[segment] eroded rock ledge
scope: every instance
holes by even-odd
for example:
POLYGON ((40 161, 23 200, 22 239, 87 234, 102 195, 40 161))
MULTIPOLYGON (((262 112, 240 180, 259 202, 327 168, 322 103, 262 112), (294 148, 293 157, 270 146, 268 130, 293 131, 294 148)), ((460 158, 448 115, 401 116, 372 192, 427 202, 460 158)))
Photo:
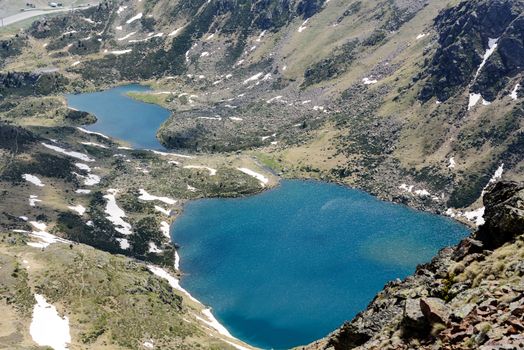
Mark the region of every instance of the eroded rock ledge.
POLYGON ((484 197, 486 223, 478 231, 452 248, 444 248, 430 263, 418 266, 415 274, 402 281, 398 280, 387 284, 364 311, 325 338, 302 348, 311 350, 324 349, 336 350, 349 349, 405 349, 409 348, 430 349, 515 349, 524 348, 524 183, 500 182, 491 186, 484 197))

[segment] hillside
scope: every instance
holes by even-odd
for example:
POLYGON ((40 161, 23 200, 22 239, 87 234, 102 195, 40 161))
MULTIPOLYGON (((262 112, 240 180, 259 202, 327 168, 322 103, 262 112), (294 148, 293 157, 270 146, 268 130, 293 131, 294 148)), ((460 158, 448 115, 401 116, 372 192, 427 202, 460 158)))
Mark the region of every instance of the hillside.
MULTIPOLYGON (((39 319, 36 315, 36 300, 42 297, 44 301, 56 309, 59 317, 67 320, 66 332, 70 338, 70 349, 148 349, 152 348, 203 349, 235 349, 235 347, 219 339, 226 338, 209 325, 198 320, 207 318, 202 306, 188 298, 185 294, 174 288, 173 278, 166 280, 167 272, 121 256, 108 254, 81 244, 55 243, 44 249, 35 249, 27 243, 36 242, 34 238, 21 236, 13 233, 1 233, 0 238, 0 277, 2 281, 0 309, 3 316, 0 322, 0 349, 40 349, 48 347, 37 347, 31 339, 38 338, 39 329, 45 329, 45 322, 53 322, 52 318, 39 319)), ((52 333, 48 336, 40 334, 40 338, 57 342, 61 334, 56 323, 52 333)))
POLYGON ((125 81, 143 81, 153 84, 159 94, 136 97, 167 106, 175 114, 159 131, 160 139, 166 147, 206 152, 256 151, 278 171, 289 177, 303 176, 338 181, 365 189, 383 198, 441 212, 474 204, 499 167, 508 179, 518 179, 522 174, 522 100, 519 87, 522 79, 522 1, 467 1, 462 3, 433 1, 306 1, 276 2, 242 1, 182 2, 157 0, 145 2, 101 3, 98 7, 36 22, 28 30, 5 41, 3 96, 26 94, 51 94, 61 91, 95 89, 125 81))
MULTIPOLYGON (((452 345, 467 338, 473 347, 480 328, 465 337, 453 338, 460 321, 419 323, 421 333, 406 340, 397 336, 403 321, 393 315, 418 302, 410 299, 440 297, 448 308, 456 306, 447 291, 416 292, 409 300, 396 295, 440 280, 445 288, 479 288, 480 281, 509 279, 519 271, 506 269, 521 252, 520 238, 503 238, 504 247, 487 247, 491 231, 506 232, 489 221, 504 212, 485 191, 501 180, 521 182, 524 178, 524 0, 210 0, 104 0, 89 8, 41 17, 35 21, 0 28, 0 228, 6 243, 0 253, 11 266, 20 265, 18 255, 28 256, 49 271, 59 265, 55 256, 67 255, 65 266, 84 254, 93 268, 96 259, 115 261, 114 278, 150 279, 144 264, 153 264, 179 278, 175 243, 170 241, 169 228, 189 199, 216 197, 234 197, 254 194, 278 184, 278 178, 322 179, 362 189, 382 199, 449 216, 475 227, 482 226, 472 246, 483 244, 481 251, 456 257, 461 247, 443 251, 432 264, 420 268, 414 278, 388 286, 367 310, 316 347, 338 349, 365 344, 370 347, 396 339, 392 346, 429 345, 437 340, 452 345), (63 94, 101 90, 132 82, 148 85, 153 91, 129 94, 132 98, 166 107, 172 114, 156 133, 167 152, 132 149, 129 144, 82 128, 97 121, 94 115, 68 108, 63 94), (56 242, 39 253, 44 240, 75 242, 73 250, 56 242), (479 271, 488 271, 492 265, 501 268, 485 278, 479 271), (395 325, 388 334, 383 326, 386 321, 395 325), (38 246, 23 245, 33 236, 38 246), (131 277, 122 264, 133 264, 131 277), (254 174, 268 179, 262 184, 254 174)), ((75 347, 138 347, 150 337, 168 347, 191 348, 197 343, 210 348, 228 347, 219 333, 210 338, 204 321, 192 317, 189 329, 166 330, 176 335, 171 343, 149 329, 139 329, 127 344, 119 337, 122 323, 86 338, 86 329, 77 328, 72 334, 75 347)), ((26 306, 22 328, 27 326, 31 294, 40 293, 59 305, 70 304, 71 326, 79 327, 82 312, 69 296, 45 288, 43 281, 30 273, 23 285, 26 306)), ((166 322, 181 323, 179 315, 204 306, 184 306, 188 298, 164 301, 166 284, 152 291, 152 304, 140 300, 154 315, 161 302, 176 311, 166 322)), ((22 336, 10 332, 3 348, 29 339, 26 328, 22 336)), ((111 315, 120 314, 123 307, 120 303, 109 310, 111 315)), ((13 318, 19 312, 2 304, 13 318)), ((507 308, 513 301, 496 301, 507 308)), ((90 304, 101 296, 89 294, 90 304)))

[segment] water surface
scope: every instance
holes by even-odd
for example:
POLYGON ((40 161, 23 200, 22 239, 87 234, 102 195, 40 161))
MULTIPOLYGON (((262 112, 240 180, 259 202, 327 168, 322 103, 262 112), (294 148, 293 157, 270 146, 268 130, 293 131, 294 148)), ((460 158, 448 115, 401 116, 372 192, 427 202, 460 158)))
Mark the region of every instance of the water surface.
POLYGON ((157 105, 150 104, 134 100, 126 95, 127 92, 134 91, 149 91, 148 87, 135 84, 122 86, 99 92, 78 94, 76 95, 70 94, 66 96, 69 107, 88 112, 93 114, 98 118, 97 123, 84 127, 91 131, 100 132, 109 136, 129 142, 134 147, 148 149, 159 149, 163 148, 156 138, 156 133, 160 126, 170 115, 169 111, 157 105))
POLYGON ((413 272, 417 264, 429 261, 442 247, 456 243, 469 233, 466 228, 446 218, 412 210, 404 206, 383 202, 363 192, 331 184, 305 181, 284 181, 278 188, 253 197, 238 199, 209 199, 190 202, 172 229, 173 240, 180 244, 181 268, 186 275, 180 283, 197 298, 212 307, 215 315, 233 335, 255 346, 280 349, 304 344, 324 336, 363 309, 387 281, 404 277, 413 272))

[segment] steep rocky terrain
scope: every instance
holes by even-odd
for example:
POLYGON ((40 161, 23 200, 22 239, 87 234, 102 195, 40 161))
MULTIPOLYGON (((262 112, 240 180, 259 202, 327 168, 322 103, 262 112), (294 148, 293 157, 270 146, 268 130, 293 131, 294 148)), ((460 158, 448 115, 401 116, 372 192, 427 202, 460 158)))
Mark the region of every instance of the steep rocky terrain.
MULTIPOLYGON (((165 231, 187 199, 252 194, 265 189, 256 179, 237 170, 245 165, 267 175, 271 187, 278 177, 323 179, 361 188, 381 198, 451 216, 476 227, 486 221, 473 239, 466 240, 457 248, 445 250, 430 264, 420 267, 414 277, 389 284, 361 315, 325 340, 310 347, 340 349, 360 345, 371 348, 420 347, 437 345, 475 347, 520 341, 514 334, 522 331, 521 299, 510 295, 522 293, 517 257, 522 257, 521 218, 522 188, 514 184, 498 185, 484 196, 486 189, 501 179, 522 181, 524 173, 524 79, 524 0, 288 0, 126 0, 101 2, 86 9, 43 17, 25 26, 0 29, 0 231, 20 234, 17 250, 33 238, 40 245, 43 232, 58 240, 72 241, 162 267, 177 275, 175 248, 165 231), (167 107, 173 113, 156 135, 173 154, 128 149, 126 143, 82 130, 81 126, 95 122, 97 117, 67 108, 62 93, 98 90, 132 81, 150 85, 152 92, 131 94, 133 98, 167 107), (122 210, 124 217, 107 216, 111 203, 122 210)), ((150 293, 163 296, 163 287, 150 293)), ((94 335, 88 341, 107 341, 94 335)), ((135 341, 145 334, 137 331, 135 341)))
POLYGON ((455 247, 442 250, 430 263, 419 266, 414 274, 403 281, 390 282, 375 298, 366 309, 325 339, 300 349, 412 349, 521 349, 524 344, 524 185, 512 182, 500 182, 490 187, 484 198, 486 223, 475 233, 455 247))

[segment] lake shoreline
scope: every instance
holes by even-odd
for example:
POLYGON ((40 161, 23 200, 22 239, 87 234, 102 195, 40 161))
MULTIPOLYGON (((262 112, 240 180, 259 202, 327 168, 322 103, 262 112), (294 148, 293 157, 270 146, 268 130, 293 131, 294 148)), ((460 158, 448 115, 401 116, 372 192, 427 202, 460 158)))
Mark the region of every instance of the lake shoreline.
MULTIPOLYGON (((451 216, 445 214, 446 206, 432 201, 419 202, 407 201, 400 197, 396 193, 385 190, 377 190, 374 188, 357 184, 350 184, 341 179, 330 177, 316 177, 307 172, 295 173, 288 176, 286 173, 278 174, 276 170, 262 163, 261 167, 270 172, 280 179, 287 179, 291 180, 295 179, 312 180, 338 184, 345 187, 364 191, 384 201, 405 205, 413 209, 430 212, 442 216, 449 217, 451 216)), ((146 81, 120 81, 116 83, 106 84, 89 88, 79 89, 69 93, 75 95, 86 93, 102 92, 111 89, 120 88, 131 85, 137 85, 148 89, 142 92, 146 94, 153 94, 158 93, 158 87, 155 81, 148 80, 146 81)), ((162 127, 162 125, 171 119, 176 111, 159 103, 144 101, 128 94, 135 92, 142 93, 138 91, 131 90, 123 94, 129 99, 151 105, 158 106, 165 109, 170 113, 156 132, 162 127)), ((467 226, 472 229, 476 228, 475 222, 467 219, 461 216, 456 216, 451 218, 467 226)), ((187 151, 185 150, 166 149, 163 145, 157 134, 156 139, 162 147, 159 151, 172 152, 187 151)), ((197 151, 190 154, 210 156, 213 157, 214 153, 200 152, 197 151)), ((111 138, 118 142, 122 142, 126 145, 128 145, 127 141, 111 136, 111 138)), ((223 152, 222 154, 233 154, 237 152, 223 152)), ((250 153, 246 149, 243 153, 250 153)), ((257 156, 253 158, 258 162, 257 156)), ((457 208, 464 210, 466 208, 457 208)), ((94 124, 89 124, 88 127, 94 124)))
MULTIPOLYGON (((348 189, 354 189, 372 196, 381 201, 389 203, 404 204, 402 205, 406 207, 415 210, 420 210, 404 203, 400 203, 383 198, 384 197, 374 195, 363 189, 356 187, 349 186, 348 184, 343 182, 330 179, 327 180, 317 179, 310 177, 305 177, 303 178, 298 178, 300 181, 324 183, 330 183, 348 189)), ((233 199, 237 199, 241 197, 251 197, 256 194, 264 193, 277 188, 282 185, 282 180, 287 180, 286 176, 277 176, 278 180, 273 186, 262 188, 257 193, 253 193, 245 195, 238 195, 231 198, 233 199)), ((185 211, 183 209, 174 217, 170 218, 170 232, 177 221, 180 215, 185 211)), ((170 243, 175 247, 176 257, 178 268, 180 263, 180 257, 177 251, 177 244, 176 240, 170 243)), ((195 199, 188 199, 181 202, 182 208, 183 208, 190 202, 195 201, 195 199)), ((175 269, 178 276, 181 278, 183 277, 183 272, 175 269)), ((212 199, 217 197, 204 197, 201 199, 212 199)), ((185 293, 187 293, 191 298, 191 294, 184 289, 183 289, 185 293)), ((110 138, 114 138, 111 134, 110 138)), ((200 304, 205 307, 203 303, 200 304)), ((263 169, 266 171, 268 169, 263 169)))
MULTIPOLYGON (((173 231, 176 225, 180 224, 180 218, 184 215, 190 215, 192 214, 187 212, 187 204, 192 205, 196 202, 209 202, 215 200, 212 198, 202 198, 197 200, 187 200, 182 204, 183 210, 179 212, 172 222, 170 227, 172 240, 173 244, 180 249, 184 249, 190 247, 186 244, 181 244, 179 237, 173 231)), ((398 203, 391 203, 375 197, 362 190, 349 188, 356 191, 362 195, 371 197, 378 201, 387 205, 393 205, 397 207, 398 203)), ((240 199, 242 201, 248 201, 256 196, 249 195, 240 197, 220 199, 221 203, 236 201, 240 199)), ((319 185, 327 185, 328 183, 314 179, 301 179, 297 180, 300 183, 311 183, 319 185)), ((273 192, 281 188, 283 183, 281 180, 278 185, 268 190, 263 191, 260 195, 268 197, 268 193, 273 192)), ((422 214, 425 213, 402 204, 400 207, 407 209, 411 212, 418 212, 422 214)), ((340 189, 348 189, 348 185, 337 183, 330 183, 340 189)), ((466 229, 464 225, 448 217, 442 217, 455 224, 466 229)), ((179 272, 181 281, 187 276, 183 266, 179 272)), ((434 255, 430 255, 426 260, 420 262, 420 263, 429 262, 434 255)), ((440 246, 439 250, 455 244, 444 245, 446 246, 440 246)), ((184 265, 185 257, 181 254, 182 265, 184 265)), ((409 273, 401 279, 410 277, 410 273, 409 273)), ((470 234, 468 229, 465 235, 469 236, 470 234)), ((390 279, 383 282, 385 286, 390 279)), ((189 272, 189 274, 194 276, 194 273, 189 272)), ((184 288, 189 288, 188 291, 192 288, 187 286, 184 288)), ((251 343, 247 338, 246 343, 251 343)), ((430 215, 430 213, 426 213, 426 215, 430 215)), ((227 328, 231 328, 229 324, 227 328)), ((371 296, 368 301, 372 299, 371 296)), ((240 339, 244 339, 241 336, 240 339)), ((382 289, 383 285, 380 286, 382 289)))

